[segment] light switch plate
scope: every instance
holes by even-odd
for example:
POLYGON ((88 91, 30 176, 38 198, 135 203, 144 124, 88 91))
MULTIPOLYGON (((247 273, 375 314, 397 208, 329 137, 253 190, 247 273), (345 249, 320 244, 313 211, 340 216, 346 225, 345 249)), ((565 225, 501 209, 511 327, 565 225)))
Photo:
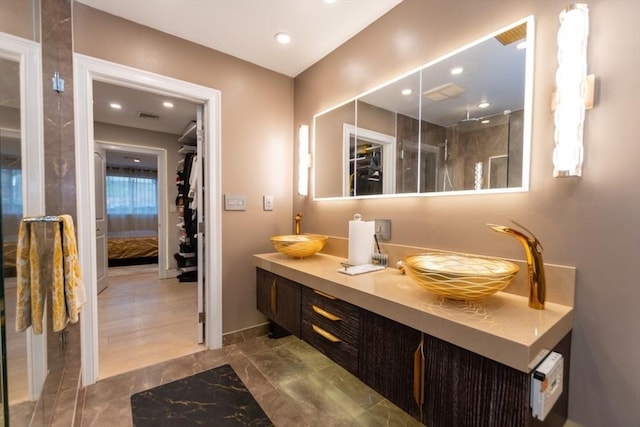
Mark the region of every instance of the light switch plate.
POLYGON ((233 210, 234 211, 246 211, 246 195, 230 194, 225 194, 224 197, 225 206, 225 210, 229 211, 233 210))
POLYGON ((391 219, 375 219, 375 232, 378 239, 382 241, 387 241, 391 240, 391 219))
POLYGON ((272 195, 264 195, 263 198, 263 210, 266 211, 272 211, 273 209, 274 200, 274 196, 272 195))

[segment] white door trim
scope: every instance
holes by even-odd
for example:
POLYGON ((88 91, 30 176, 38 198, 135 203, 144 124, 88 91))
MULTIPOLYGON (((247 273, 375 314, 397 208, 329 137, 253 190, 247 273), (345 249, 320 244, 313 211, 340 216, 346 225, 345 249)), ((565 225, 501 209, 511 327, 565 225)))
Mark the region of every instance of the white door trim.
POLYGON ((158 203, 157 213, 158 221, 158 274, 160 279, 168 278, 168 217, 167 213, 168 207, 167 180, 168 180, 167 167, 167 150, 161 148, 128 144, 101 140, 95 140, 95 143, 101 144, 106 151, 110 151, 135 154, 137 153, 156 156, 157 160, 157 180, 159 184, 157 197, 158 203))
POLYGON ((93 126, 93 81, 95 80, 185 99, 204 105, 204 117, 206 149, 204 186, 207 190, 204 202, 206 236, 205 234, 206 255, 204 273, 208 279, 205 289, 206 323, 205 346, 210 349, 221 348, 222 342, 221 234, 221 92, 214 89, 75 53, 74 58, 74 87, 77 193, 78 212, 84 212, 78 216, 77 229, 80 261, 87 290, 87 302, 81 314, 81 345, 83 386, 94 384, 98 378, 98 355, 97 304, 95 258, 95 214, 93 156, 94 131, 93 126))
MULTIPOLYGON (((42 64, 41 44, 4 33, 0 33, 0 57, 20 63, 20 84, 21 116, 20 120, 22 169, 23 177, 23 216, 45 215, 44 139, 42 64)), ((48 372, 46 334, 35 335, 30 327, 26 333, 27 349, 27 354, 29 398, 34 401, 39 398, 48 372)), ((44 324, 42 329, 47 330, 44 324)))

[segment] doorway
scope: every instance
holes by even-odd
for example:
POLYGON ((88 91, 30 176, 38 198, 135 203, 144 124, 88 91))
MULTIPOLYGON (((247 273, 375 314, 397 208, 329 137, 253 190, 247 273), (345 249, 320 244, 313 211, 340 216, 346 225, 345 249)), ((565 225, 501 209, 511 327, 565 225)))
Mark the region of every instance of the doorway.
MULTIPOLYGON (((195 283, 180 283, 174 278, 176 274, 168 267, 167 252, 171 252, 167 245, 169 235, 176 234, 175 223, 169 228, 168 200, 175 191, 174 175, 168 176, 167 151, 178 151, 178 136, 100 122, 103 117, 94 110, 94 119, 96 164, 96 218, 103 217, 102 233, 96 231, 97 255, 98 331, 99 379, 103 379, 139 368, 200 351, 205 348, 195 340, 198 324, 196 309, 198 295, 195 283), (155 147, 103 141, 101 137, 106 135, 110 138, 130 142, 141 141, 159 145, 155 147)), ((148 94, 136 90, 131 97, 146 98, 148 94)), ((105 101, 97 95, 99 99, 94 99, 94 106, 105 101)), ((197 108, 193 105, 193 115, 197 108)))
POLYGON ((74 54, 74 75, 77 82, 75 118, 76 134, 76 160, 78 181, 77 192, 78 206, 86 208, 88 214, 79 216, 77 230, 80 249, 80 262, 84 273, 88 296, 86 305, 81 315, 82 382, 85 386, 95 383, 98 377, 98 345, 97 292, 95 215, 94 134, 94 129, 92 113, 93 97, 92 82, 100 81, 189 100, 203 106, 202 120, 204 124, 203 166, 205 173, 201 183, 207 190, 203 195, 203 206, 207 213, 202 224, 207 233, 201 239, 207 250, 202 275, 207 278, 204 288, 204 318, 206 326, 205 343, 207 348, 213 349, 222 347, 221 275, 220 166, 220 91, 81 55, 74 54))

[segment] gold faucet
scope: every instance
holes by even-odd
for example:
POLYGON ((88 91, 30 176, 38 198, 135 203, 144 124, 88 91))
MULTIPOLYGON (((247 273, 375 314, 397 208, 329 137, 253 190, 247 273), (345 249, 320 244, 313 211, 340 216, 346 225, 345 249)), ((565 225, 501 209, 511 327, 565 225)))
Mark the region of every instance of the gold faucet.
POLYGON ((543 249, 537 238, 525 227, 510 219, 511 222, 528 232, 530 236, 506 226, 491 224, 486 224, 491 228, 496 231, 512 236, 522 243, 525 251, 528 268, 529 300, 528 304, 530 308, 539 309, 544 309, 546 286, 543 261, 542 253, 543 249))
POLYGON ((300 235, 301 233, 301 223, 302 215, 299 211, 295 216, 295 233, 296 235, 300 235))

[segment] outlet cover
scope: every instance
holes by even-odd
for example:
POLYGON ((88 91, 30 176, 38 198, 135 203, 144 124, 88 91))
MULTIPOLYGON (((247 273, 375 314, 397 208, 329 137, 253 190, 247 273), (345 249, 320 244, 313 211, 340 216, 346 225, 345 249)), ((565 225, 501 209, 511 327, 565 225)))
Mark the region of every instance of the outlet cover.
POLYGON ((274 196, 272 195, 264 195, 263 198, 263 210, 266 211, 272 211, 273 209, 274 200, 274 196))
POLYGON ((225 210, 230 211, 246 211, 246 195, 236 194, 225 194, 224 196, 225 210))
POLYGON ((391 241, 391 219, 375 219, 375 232, 379 240, 384 241, 391 241))

